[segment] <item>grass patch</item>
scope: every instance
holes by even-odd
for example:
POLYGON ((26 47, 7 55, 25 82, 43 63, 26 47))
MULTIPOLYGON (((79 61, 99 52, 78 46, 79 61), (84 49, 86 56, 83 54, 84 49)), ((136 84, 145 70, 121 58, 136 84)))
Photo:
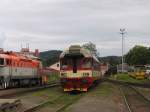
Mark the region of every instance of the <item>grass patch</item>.
POLYGON ((62 97, 58 100, 55 101, 55 103, 61 103, 65 104, 69 103, 73 101, 77 98, 81 96, 83 94, 78 94, 74 95, 65 93, 63 96, 64 97, 62 97))
POLYGON ((51 88, 40 91, 37 91, 31 94, 34 96, 47 98, 45 99, 52 99, 58 96, 63 94, 61 90, 61 88, 57 87, 59 88, 51 88))
POLYGON ((44 74, 45 75, 48 77, 48 83, 50 83, 60 81, 59 72, 50 72, 52 73, 44 74))
POLYGON ((50 101, 44 105, 43 104, 42 108, 47 107, 55 109, 54 108, 56 109, 54 110, 58 110, 55 112, 62 112, 69 106, 79 99, 81 98, 82 94, 78 94, 74 95, 67 93, 65 93, 55 99, 50 101))
POLYGON ((128 75, 129 74, 119 73, 121 74, 117 74, 110 77, 112 79, 116 79, 117 80, 129 82, 136 83, 142 83, 140 84, 145 83, 150 83, 150 80, 146 79, 140 80, 134 78, 128 75))
POLYGON ((90 95, 95 96, 109 96, 112 92, 114 88, 114 86, 110 83, 104 82, 106 83, 102 83, 98 85, 95 89, 96 90, 92 90, 91 92, 89 92, 90 95))
MULTIPOLYGON (((112 94, 114 90, 115 89, 116 89, 114 85, 110 83, 104 82, 105 83, 101 83, 94 88, 92 88, 87 92, 89 93, 85 93, 85 97, 92 97, 93 98, 94 97, 99 98, 103 98, 110 97, 112 94)), ((71 108, 68 108, 62 111, 60 112, 71 112, 72 111, 71 108)))
POLYGON ((59 73, 58 72, 55 72, 51 73, 48 77, 49 81, 48 79, 48 82, 55 82, 60 80, 59 73))
POLYGON ((34 95, 40 96, 47 95, 48 95, 49 99, 49 101, 40 107, 41 109, 47 107, 45 108, 49 108, 56 111, 57 112, 68 112, 68 107, 79 100, 82 96, 87 95, 91 96, 92 97, 106 97, 112 94, 115 88, 115 86, 113 84, 105 82, 106 83, 102 83, 95 87, 96 88, 92 88, 86 93, 75 93, 73 94, 65 92, 59 91, 61 90, 59 87, 59 90, 52 89, 39 92, 34 95))

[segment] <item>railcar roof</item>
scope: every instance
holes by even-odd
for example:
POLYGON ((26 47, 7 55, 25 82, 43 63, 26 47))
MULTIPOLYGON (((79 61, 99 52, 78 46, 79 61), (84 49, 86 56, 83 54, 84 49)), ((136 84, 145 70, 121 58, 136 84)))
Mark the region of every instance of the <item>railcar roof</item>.
MULTIPOLYGON (((79 54, 81 54, 85 57, 92 57, 92 55, 87 49, 81 48, 79 52, 78 53, 79 54)), ((65 50, 65 51, 61 53, 60 58, 64 58, 65 55, 72 54, 72 52, 71 54, 69 49, 65 50)), ((76 53, 76 54, 77 54, 77 53, 76 53)))
POLYGON ((0 58, 9 58, 9 56, 5 54, 0 54, 0 58))
POLYGON ((76 54, 77 54, 77 53, 82 55, 86 58, 93 58, 95 61, 99 62, 99 61, 89 50, 79 46, 75 45, 76 46, 71 46, 67 49, 62 52, 60 56, 60 59, 65 57, 65 55, 70 55, 75 54, 71 52, 71 47, 75 47, 72 49, 75 50, 76 54))
MULTIPOLYGON (((0 53, 0 58, 12 59, 17 60, 21 60, 34 61, 32 59, 26 56, 14 53, 0 53)), ((34 60, 35 63, 37 60, 34 60)))

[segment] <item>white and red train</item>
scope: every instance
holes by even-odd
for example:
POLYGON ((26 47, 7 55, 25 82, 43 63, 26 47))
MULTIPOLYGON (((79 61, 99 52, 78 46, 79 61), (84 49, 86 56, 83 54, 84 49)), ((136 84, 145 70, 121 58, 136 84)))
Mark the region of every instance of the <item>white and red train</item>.
POLYGON ((64 90, 65 91, 71 91, 75 90, 82 91, 87 91, 89 87, 90 87, 95 83, 102 78, 102 74, 100 68, 100 63, 97 58, 90 53, 90 51, 84 48, 77 45, 72 45, 74 46, 70 46, 69 49, 64 51, 60 56, 60 73, 61 83, 64 90))
POLYGON ((26 85, 41 84, 42 82, 42 77, 40 71, 41 73, 42 66, 41 61, 40 61, 36 59, 32 59, 24 55, 19 54, 11 52, 3 52, 5 53, 0 53, 0 86, 3 88, 8 88, 17 85, 26 85))

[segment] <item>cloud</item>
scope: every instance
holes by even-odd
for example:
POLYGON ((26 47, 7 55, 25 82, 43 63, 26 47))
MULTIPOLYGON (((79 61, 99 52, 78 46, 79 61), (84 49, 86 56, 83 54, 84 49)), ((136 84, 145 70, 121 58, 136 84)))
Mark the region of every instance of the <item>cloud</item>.
POLYGON ((4 46, 4 42, 5 44, 6 37, 4 32, 0 32, 0 48, 3 48, 4 46))
POLYGON ((21 44, 30 43, 32 49, 38 48, 42 51, 52 49, 59 49, 63 50, 71 44, 78 43, 82 44, 83 43, 90 41, 96 44, 102 56, 109 55, 120 55, 121 37, 120 39, 119 28, 126 28, 127 32, 126 36, 126 51, 127 51, 136 44, 140 44, 149 46, 148 41, 150 41, 149 37, 150 33, 149 28, 150 30, 150 0, 124 0, 126 1, 118 0, 93 0, 95 1, 88 0, 12 0, 0 0, 0 31, 4 31, 7 38, 4 45, 5 49, 10 50, 19 50, 21 44))

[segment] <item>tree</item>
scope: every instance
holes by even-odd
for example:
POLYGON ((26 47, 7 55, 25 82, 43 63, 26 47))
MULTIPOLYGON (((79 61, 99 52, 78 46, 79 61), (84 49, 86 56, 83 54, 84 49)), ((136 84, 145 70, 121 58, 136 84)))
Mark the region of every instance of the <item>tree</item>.
POLYGON ((115 66, 121 63, 121 57, 119 56, 108 56, 104 57, 99 57, 99 60, 102 60, 100 61, 104 63, 108 63, 112 66, 115 66))
POLYGON ((99 54, 96 48, 96 45, 94 43, 90 42, 83 44, 83 46, 82 47, 89 50, 91 53, 97 57, 99 57, 99 54))
POLYGON ((42 61, 44 67, 50 66, 51 65, 59 61, 59 57, 62 52, 63 51, 57 50, 52 50, 48 51, 40 52, 40 57, 42 61))
POLYGON ((142 46, 139 46, 137 45, 131 49, 127 54, 125 57, 126 58, 126 62, 130 65, 141 65, 150 64, 150 48, 142 46))

